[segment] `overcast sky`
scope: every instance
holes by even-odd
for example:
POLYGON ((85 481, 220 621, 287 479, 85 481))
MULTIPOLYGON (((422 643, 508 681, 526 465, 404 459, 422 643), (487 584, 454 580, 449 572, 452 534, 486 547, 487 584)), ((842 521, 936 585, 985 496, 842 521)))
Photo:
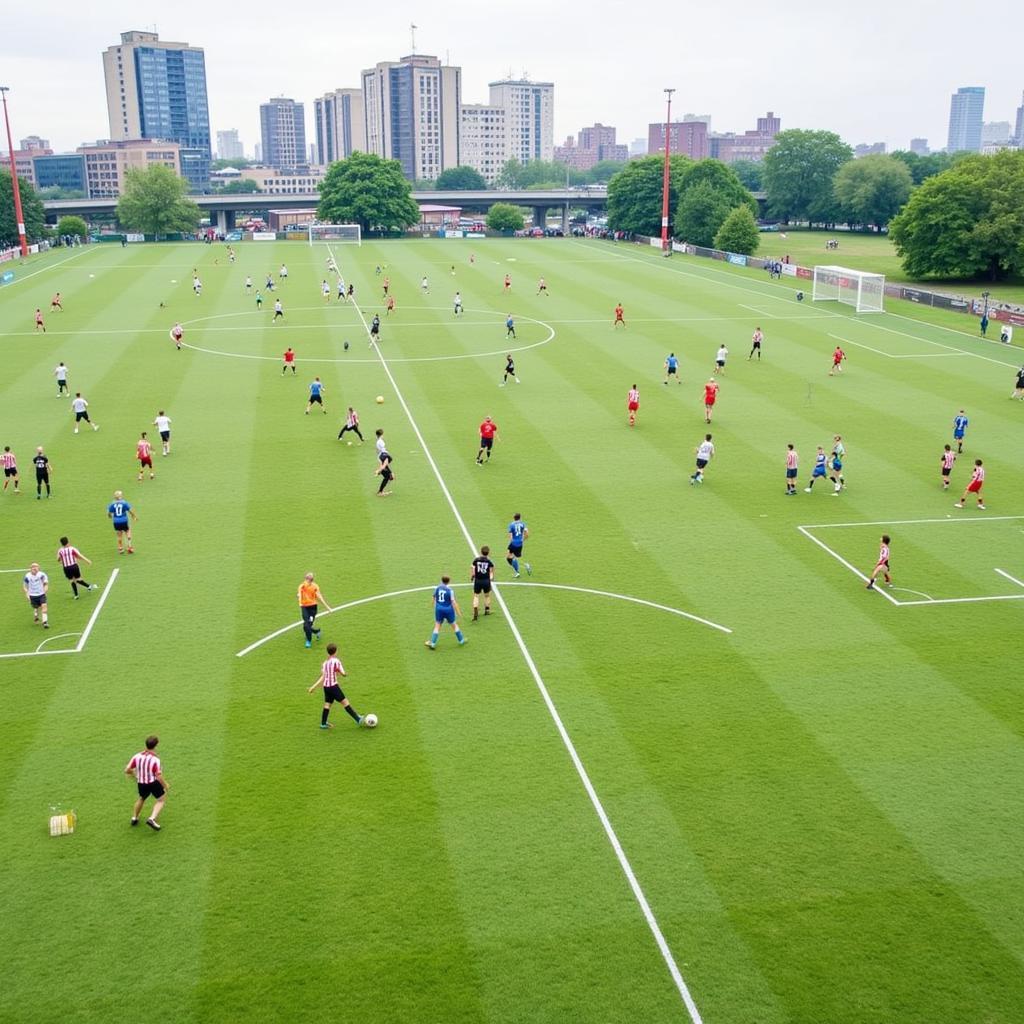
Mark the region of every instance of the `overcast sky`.
POLYGON ((80 0, 51 0, 46 5, 18 4, 5 16, 0 41, 0 84, 8 86, 14 141, 33 133, 49 139, 58 152, 109 135, 100 53, 126 30, 156 28, 162 38, 205 47, 212 133, 237 127, 248 154, 259 137, 259 104, 275 94, 306 102, 307 137, 312 140, 312 99, 333 88, 358 86, 360 69, 410 53, 410 23, 417 23, 416 50, 462 66, 464 102, 485 102, 488 82, 509 74, 555 83, 555 143, 595 120, 617 127, 620 143, 645 135, 648 121, 664 119, 664 87, 676 88, 672 114, 711 114, 714 131, 746 131, 769 108, 781 116, 783 128, 832 129, 850 143, 885 141, 891 148, 906 148, 911 137, 925 136, 934 149, 945 146, 951 92, 964 85, 986 86, 985 121, 1013 120, 1024 89, 1024 69, 1015 50, 1024 35, 1024 2, 1000 0, 977 6, 916 0, 870 0, 840 5, 744 0, 698 5, 672 0, 599 0, 562 4, 549 0, 406 2, 329 5, 301 0, 258 0, 227 4, 182 0, 170 4, 105 0, 93 15, 80 0), (1000 55, 1000 39, 1009 41, 1005 57, 1000 55))

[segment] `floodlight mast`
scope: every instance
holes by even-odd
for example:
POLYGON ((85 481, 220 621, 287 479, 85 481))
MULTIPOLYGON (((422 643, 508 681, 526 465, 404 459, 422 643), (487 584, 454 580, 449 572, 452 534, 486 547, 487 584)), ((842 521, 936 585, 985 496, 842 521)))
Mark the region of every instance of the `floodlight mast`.
POLYGON ((3 100, 4 117, 7 135, 15 212, 21 253, 22 257, 28 256, 28 250, 23 211, 20 194, 12 136, 9 120, 6 94, 10 88, 5 86, 0 86, 0 94, 3 100))
POLYGON ((668 231, 669 223, 669 192, 670 170, 670 127, 672 95, 676 89, 667 87, 664 91, 667 96, 667 107, 665 127, 665 149, 663 175, 663 187, 661 233, 662 250, 665 254, 669 251, 668 231))

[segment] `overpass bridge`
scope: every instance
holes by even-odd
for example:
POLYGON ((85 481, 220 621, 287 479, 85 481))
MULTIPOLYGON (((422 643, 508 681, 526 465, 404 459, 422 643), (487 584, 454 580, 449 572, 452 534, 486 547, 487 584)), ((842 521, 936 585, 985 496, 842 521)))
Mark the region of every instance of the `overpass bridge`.
MULTIPOLYGON (((583 208, 592 211, 602 211, 607 209, 607 186, 576 187, 539 190, 509 189, 442 191, 412 191, 412 197, 420 204, 433 204, 461 207, 465 212, 486 214, 495 203, 507 203, 533 209, 534 224, 545 225, 548 210, 556 209, 562 217, 563 227, 568 228, 569 210, 583 208)), ((266 193, 220 194, 190 196, 221 233, 234 229, 238 215, 256 215, 265 217, 268 210, 296 210, 314 208, 319 200, 319 193, 266 193)), ((75 215, 90 220, 114 221, 118 199, 114 198, 105 199, 44 200, 47 222, 54 223, 63 215, 75 215)), ((762 191, 753 194, 763 210, 766 197, 762 191)))

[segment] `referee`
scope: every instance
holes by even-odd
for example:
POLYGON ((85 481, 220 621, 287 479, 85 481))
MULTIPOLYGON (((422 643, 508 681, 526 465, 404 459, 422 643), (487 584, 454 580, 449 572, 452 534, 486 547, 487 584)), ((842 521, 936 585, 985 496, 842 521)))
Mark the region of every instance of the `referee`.
POLYGON ((33 461, 35 469, 37 489, 37 500, 41 499, 42 487, 45 483, 47 499, 51 492, 49 475, 51 467, 48 458, 45 454, 42 446, 38 446, 33 461))
POLYGON ((314 573, 307 573, 298 589, 298 595, 306 648, 311 648, 313 635, 321 639, 321 630, 315 627, 315 620, 318 613, 319 602, 322 602, 329 612, 333 610, 322 594, 318 585, 314 581, 314 573))
POLYGON ((471 580, 473 587, 473 621, 477 621, 479 616, 479 595, 484 593, 484 616, 489 615, 491 610, 491 591, 494 574, 494 564, 489 557, 489 547, 485 545, 480 550, 480 554, 473 560, 471 570, 471 580))

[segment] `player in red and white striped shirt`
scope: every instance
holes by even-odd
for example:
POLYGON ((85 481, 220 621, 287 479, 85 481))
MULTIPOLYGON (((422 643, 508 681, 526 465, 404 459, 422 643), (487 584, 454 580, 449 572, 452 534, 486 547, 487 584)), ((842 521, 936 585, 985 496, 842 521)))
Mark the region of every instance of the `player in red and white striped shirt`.
POLYGON ((125 769, 125 774, 135 778, 139 795, 134 805, 130 825, 136 827, 145 801, 151 796, 156 799, 151 815, 146 819, 146 824, 157 832, 162 827, 158 824, 157 819, 164 805, 169 784, 162 774, 161 762, 154 752, 159 740, 157 736, 151 735, 145 741, 145 750, 135 754, 131 759, 125 769))
POLYGON ((93 563, 70 543, 68 537, 64 536, 59 539, 61 546, 57 552, 57 558, 62 566, 65 577, 69 580, 75 600, 78 600, 78 587, 82 586, 89 591, 96 589, 95 585, 90 584, 81 578, 81 573, 78 563, 79 559, 89 565, 93 563))
POLYGON ((876 578, 879 574, 883 575, 887 586, 891 587, 892 581, 889 569, 889 562, 890 552, 889 548, 890 540, 890 536, 884 533, 880 540, 880 549, 877 561, 867 584, 867 589, 873 589, 876 578))
POLYGON ((334 728, 328 719, 332 702, 339 702, 345 710, 355 721, 357 725, 362 724, 363 719, 350 704, 339 686, 338 679, 346 676, 342 662, 336 657, 337 645, 331 642, 326 648, 329 658, 323 663, 320 677, 309 687, 307 692, 312 693, 318 686, 322 687, 324 703, 322 708, 320 729, 334 728))
POLYGON ((4 471, 4 475, 3 490, 6 491, 8 486, 12 479, 14 483, 14 494, 20 494, 20 479, 17 467, 17 461, 15 456, 9 446, 5 446, 2 453, 0 453, 0 466, 4 471))
POLYGON ((965 490, 959 502, 955 503, 954 507, 963 508, 968 495, 973 494, 977 497, 977 508, 984 511, 986 507, 983 501, 983 497, 982 493, 985 477, 985 470, 981 459, 976 459, 972 474, 972 478, 965 490))
POLYGON ((947 490, 950 482, 949 477, 958 453, 953 452, 950 445, 946 443, 941 459, 941 466, 942 484, 943 490, 947 490))
POLYGON ((639 407, 639 402, 640 398, 637 386, 634 384, 629 391, 627 398, 628 422, 630 426, 635 426, 636 417, 639 407))
POLYGON ((137 443, 137 458, 140 463, 138 478, 139 482, 143 480, 144 470, 148 465, 150 479, 153 479, 155 475, 153 467, 152 456, 152 447, 150 442, 148 441, 146 432, 142 432, 137 443))
POLYGON ((337 436, 340 441, 346 432, 354 432, 359 438, 361 445, 364 440, 359 427, 359 417, 357 412, 354 408, 349 406, 345 424, 337 436))
POLYGON ((796 481, 798 472, 799 458, 793 444, 788 444, 786 456, 786 495, 796 495, 796 481))

